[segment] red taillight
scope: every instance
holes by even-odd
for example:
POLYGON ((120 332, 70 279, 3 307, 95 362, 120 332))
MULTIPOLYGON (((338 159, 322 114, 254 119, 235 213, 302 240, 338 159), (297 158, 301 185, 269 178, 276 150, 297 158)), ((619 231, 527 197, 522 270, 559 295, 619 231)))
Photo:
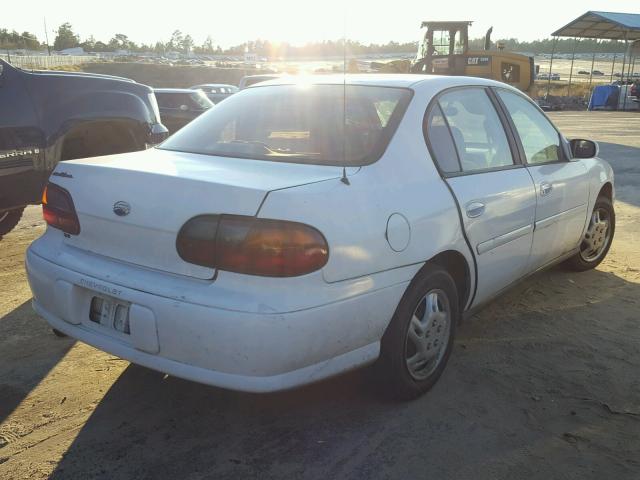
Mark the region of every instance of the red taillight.
POLYGON ((68 191, 61 187, 52 183, 48 183, 44 190, 42 198, 43 216, 48 225, 61 230, 66 233, 76 235, 80 233, 80 226, 72 198, 68 191))
POLYGON ((324 236, 316 229, 303 223, 230 215, 202 215, 191 219, 183 226, 178 235, 176 245, 180 257, 187 262, 233 272, 264 276, 287 277, 303 275, 321 269, 328 261, 328 246, 324 236))

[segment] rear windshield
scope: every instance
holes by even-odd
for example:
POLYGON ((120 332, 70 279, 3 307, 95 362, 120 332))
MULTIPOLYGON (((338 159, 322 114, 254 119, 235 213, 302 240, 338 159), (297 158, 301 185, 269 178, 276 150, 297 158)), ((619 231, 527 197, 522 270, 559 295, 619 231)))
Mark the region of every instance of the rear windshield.
POLYGON ((185 105, 190 109, 201 110, 206 110, 214 105, 202 91, 199 90, 187 93, 177 92, 156 92, 155 95, 160 108, 178 109, 185 105))
POLYGON ((269 81, 277 78, 279 77, 259 76, 257 77, 252 77, 246 78, 244 82, 244 86, 245 88, 259 83, 269 81))
POLYGON ((411 91, 406 89, 368 86, 318 85, 279 85, 250 88, 232 96, 176 133, 161 145, 161 149, 212 155, 324 165, 353 166, 364 165, 376 161, 385 150, 411 98, 411 91))

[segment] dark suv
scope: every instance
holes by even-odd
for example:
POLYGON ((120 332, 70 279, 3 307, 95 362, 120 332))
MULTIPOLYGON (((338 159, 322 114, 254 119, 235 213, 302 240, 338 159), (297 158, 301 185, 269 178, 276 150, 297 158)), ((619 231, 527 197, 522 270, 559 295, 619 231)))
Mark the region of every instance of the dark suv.
POLYGON ((44 185, 57 163, 64 160, 141 150, 166 138, 168 130, 161 124, 157 104, 151 88, 123 78, 92 74, 48 71, 24 71, 0 60, 0 237, 10 231, 18 222, 26 205, 39 203, 44 185))

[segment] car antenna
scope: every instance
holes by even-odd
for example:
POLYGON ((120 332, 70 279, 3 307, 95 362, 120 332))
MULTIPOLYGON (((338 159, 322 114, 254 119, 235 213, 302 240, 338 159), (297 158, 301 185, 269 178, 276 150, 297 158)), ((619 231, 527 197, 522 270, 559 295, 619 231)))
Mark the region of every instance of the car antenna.
POLYGON ((343 165, 341 181, 343 183, 346 185, 350 185, 350 182, 347 176, 346 171, 346 66, 346 11, 343 11, 343 81, 343 150, 343 165))

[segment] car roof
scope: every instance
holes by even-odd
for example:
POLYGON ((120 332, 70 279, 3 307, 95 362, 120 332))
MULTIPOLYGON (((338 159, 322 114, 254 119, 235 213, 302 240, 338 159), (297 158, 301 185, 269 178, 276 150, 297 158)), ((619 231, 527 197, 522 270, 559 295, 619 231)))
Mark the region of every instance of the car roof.
POLYGON ((298 83, 339 85, 343 84, 350 85, 365 85, 402 88, 416 88, 421 85, 428 85, 435 88, 447 88, 447 86, 472 85, 499 86, 506 86, 505 84, 497 81, 475 77, 410 74, 329 74, 325 75, 289 75, 266 81, 247 88, 260 88, 265 86, 298 84, 298 83))
POLYGON ((278 78, 280 77, 291 76, 289 75, 275 73, 271 74, 264 74, 246 75, 242 78, 244 79, 265 78, 278 78))
POLYGON ((154 93, 178 93, 193 94, 195 90, 183 88, 154 88, 154 93))
POLYGON ((207 84, 200 84, 190 87, 190 89, 194 89, 204 87, 223 87, 238 88, 235 86, 230 84, 214 83, 209 83, 207 84))

